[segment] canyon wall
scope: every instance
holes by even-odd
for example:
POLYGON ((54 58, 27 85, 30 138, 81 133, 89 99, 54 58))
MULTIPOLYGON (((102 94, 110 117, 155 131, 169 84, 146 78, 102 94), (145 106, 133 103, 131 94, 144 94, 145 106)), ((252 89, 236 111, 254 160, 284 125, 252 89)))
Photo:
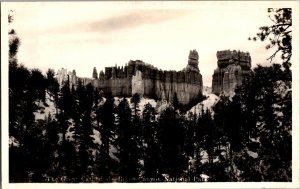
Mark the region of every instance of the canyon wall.
MULTIPOLYGON (((114 96, 132 96, 135 92, 142 96, 171 102, 176 94, 180 103, 185 105, 201 96, 203 87, 202 80, 198 65, 198 54, 196 50, 192 50, 189 55, 188 65, 181 71, 164 71, 157 68, 140 60, 135 61, 131 60, 125 67, 106 67, 104 72, 101 71, 98 78, 94 77, 93 82, 93 86, 98 88, 105 93, 110 93, 114 96)), ((93 71, 93 75, 95 75, 95 71, 93 71)))
MULTIPOLYGON (((181 104, 185 105, 201 96, 203 87, 202 80, 202 76, 200 73, 198 65, 198 54, 196 50, 191 50, 188 59, 188 65, 181 71, 164 71, 157 68, 140 60, 130 61, 123 67, 116 66, 112 67, 106 67, 105 70, 100 72, 98 76, 96 67, 93 70, 92 75, 92 79, 88 78, 77 78, 77 80, 73 79, 74 75, 73 73, 69 73, 72 80, 69 80, 70 84, 76 86, 80 79, 84 85, 91 83, 96 88, 100 90, 105 94, 111 94, 114 96, 118 96, 129 97, 136 93, 137 93, 144 97, 153 98, 160 100, 166 100, 172 103, 175 93, 178 99, 181 104)), ((66 70, 63 69, 58 71, 57 77, 61 84, 67 80, 67 75, 66 70)))
POLYGON ((140 96, 162 100, 172 101, 176 93, 179 102, 184 105, 196 99, 202 95, 202 90, 203 86, 202 81, 202 76, 200 73, 198 65, 198 54, 196 50, 191 50, 188 59, 188 65, 181 71, 164 71, 157 68, 140 60, 131 60, 123 67, 116 66, 112 67, 106 67, 104 71, 102 71, 98 74, 95 66, 92 73, 92 78, 78 78, 74 69, 73 72, 69 72, 65 69, 58 70, 56 77, 61 86, 68 80, 70 87, 74 86, 76 88, 80 80, 83 85, 91 84, 93 87, 97 88, 105 94, 111 94, 114 96, 120 96, 129 97, 136 93, 140 94, 140 96))

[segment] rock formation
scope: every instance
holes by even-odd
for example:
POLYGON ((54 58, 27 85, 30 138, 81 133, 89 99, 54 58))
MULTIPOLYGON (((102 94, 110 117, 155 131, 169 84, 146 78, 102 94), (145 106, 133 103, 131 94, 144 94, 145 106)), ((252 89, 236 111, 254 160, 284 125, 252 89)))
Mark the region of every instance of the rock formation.
POLYGON ((192 71, 199 72, 198 61, 199 55, 198 57, 198 52, 195 50, 191 50, 189 55, 188 64, 185 70, 188 71, 192 71))
POLYGON ((213 93, 218 95, 222 93, 226 95, 233 95, 234 93, 234 89, 238 86, 242 85, 245 80, 250 76, 251 70, 251 58, 249 53, 248 52, 244 52, 233 50, 234 51, 227 50, 223 50, 225 51, 218 51, 217 54, 218 63, 218 68, 214 70, 214 72, 212 82, 212 91, 213 93))
POLYGON ((62 68, 62 69, 57 71, 56 78, 60 86, 64 85, 65 83, 65 82, 69 81, 70 89, 72 86, 76 87, 78 83, 78 79, 76 75, 76 71, 74 70, 71 72, 67 72, 67 69, 62 68))
MULTIPOLYGON (((99 78, 95 67, 93 70, 93 79, 85 78, 79 78, 82 82, 84 86, 90 83, 106 94, 110 93, 114 96, 131 96, 135 93, 141 94, 141 96, 163 100, 172 101, 175 94, 176 94, 180 103, 185 105, 202 95, 202 76, 200 73, 198 66, 198 54, 196 50, 192 50, 189 55, 187 67, 181 71, 164 71, 157 68, 140 60, 131 60, 123 67, 106 67, 104 71, 100 71, 99 78)), ((62 76, 57 77, 61 78, 62 76)))
POLYGON ((176 92, 178 99, 181 104, 186 104, 202 95, 202 76, 199 71, 198 62, 198 54, 196 50, 192 50, 189 55, 187 67, 181 71, 166 71, 160 70, 153 66, 145 63, 141 60, 131 61, 124 67, 106 67, 104 72, 100 72, 99 79, 93 79, 92 83, 94 87, 97 87, 105 93, 110 93, 114 96, 132 96, 135 92, 142 96, 164 100, 171 102, 176 92))
POLYGON ((91 76, 95 79, 98 79, 98 76, 96 67, 94 67, 93 71, 93 75, 91 76))

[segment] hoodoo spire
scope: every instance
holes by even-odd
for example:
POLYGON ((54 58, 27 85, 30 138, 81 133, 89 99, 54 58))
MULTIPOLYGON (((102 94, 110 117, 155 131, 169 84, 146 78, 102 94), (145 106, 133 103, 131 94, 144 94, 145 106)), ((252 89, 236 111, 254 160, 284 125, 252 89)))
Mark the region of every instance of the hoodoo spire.
POLYGON ((198 52, 194 49, 195 50, 191 50, 188 57, 188 64, 186 68, 186 71, 194 71, 199 72, 199 66, 198 68, 199 60, 198 62, 199 57, 198 52))
POLYGON ((98 75, 97 72, 96 67, 94 67, 93 72, 93 77, 94 79, 98 79, 98 75))

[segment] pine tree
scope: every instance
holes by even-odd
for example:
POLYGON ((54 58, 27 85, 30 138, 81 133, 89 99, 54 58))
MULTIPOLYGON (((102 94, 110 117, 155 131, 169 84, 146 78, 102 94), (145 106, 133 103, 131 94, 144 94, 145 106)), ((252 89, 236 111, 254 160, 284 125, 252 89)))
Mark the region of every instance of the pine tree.
MULTIPOLYGON (((17 54, 20 43, 20 40, 16 34, 15 30, 11 29, 9 32, 9 135, 10 139, 15 140, 17 144, 12 143, 9 149, 9 170, 10 168, 9 177, 10 182, 24 182, 29 181, 29 173, 31 172, 36 173, 38 170, 36 166, 33 162, 37 159, 36 154, 42 148, 36 144, 41 144, 41 131, 34 122, 34 116, 33 112, 37 109, 34 103, 33 89, 29 87, 31 76, 30 71, 22 65, 18 65, 17 54)), ((8 17, 8 22, 11 23, 13 19, 12 13, 8 17)))
MULTIPOLYGON (((13 67, 17 66, 18 61, 17 59, 17 55, 19 47, 21 43, 21 41, 19 37, 17 35, 16 31, 13 29, 9 29, 8 33, 9 35, 9 65, 13 67)), ((12 23, 14 19, 13 14, 13 10, 10 10, 9 14, 8 15, 8 23, 10 24, 12 23)))
POLYGON ((105 102, 98 113, 99 119, 101 123, 100 129, 101 137, 101 142, 102 142, 99 150, 98 163, 99 174, 102 178, 109 179, 112 165, 111 160, 109 154, 110 150, 110 144, 113 137, 112 134, 112 130, 113 130, 115 126, 114 105, 114 98, 110 95, 108 95, 105 102))
MULTIPOLYGON (((213 122, 211 123, 211 127, 207 128, 208 130, 207 138, 206 142, 206 146, 208 154, 209 162, 207 166, 208 175, 211 177, 209 181, 232 181, 230 175, 231 173, 227 174, 226 169, 232 170, 232 167, 229 161, 230 151, 230 146, 228 146, 228 137, 226 134, 226 132, 228 121, 227 109, 230 102, 227 96, 221 95, 219 100, 217 104, 213 108, 214 111, 213 122), (224 157, 224 152, 226 157, 228 158, 224 157), (214 160, 218 160, 215 163, 214 160)), ((211 122, 211 113, 209 112, 205 116, 205 120, 211 122)))
POLYGON ((45 140, 48 144, 48 156, 47 158, 49 167, 47 171, 46 169, 46 175, 50 178, 57 178, 59 173, 57 165, 58 159, 56 155, 56 154, 58 151, 58 144, 59 138, 58 134, 59 132, 58 125, 56 120, 52 118, 51 114, 49 112, 46 123, 45 128, 46 133, 45 134, 45 140))
POLYGON ((132 121, 131 110, 128 103, 127 99, 123 98, 119 104, 117 108, 118 118, 118 128, 117 130, 119 134, 117 141, 118 146, 119 150, 120 170, 120 176, 128 182, 136 182, 138 178, 138 158, 138 153, 136 129, 134 126, 132 121))
POLYGON ((177 95, 177 93, 175 92, 172 100, 172 104, 175 110, 179 109, 179 105, 180 105, 177 95))
POLYGON ((147 103, 144 108, 142 116, 142 120, 143 134, 142 139, 143 137, 143 153, 142 157, 144 162, 144 177, 147 178, 159 178, 160 176, 158 173, 159 167, 159 163, 160 159, 159 152, 158 125, 156 119, 156 112, 155 110, 150 103, 147 103))
POLYGON ((66 134, 68 130, 71 125, 72 120, 71 118, 74 99, 73 95, 71 93, 69 82, 65 82, 63 86, 61 87, 58 102, 58 107, 60 111, 57 116, 57 120, 59 129, 62 135, 62 140, 58 149, 59 158, 60 166, 60 170, 59 177, 66 176, 69 178, 74 178, 75 172, 76 156, 75 147, 72 142, 71 142, 66 138, 66 134))
MULTIPOLYGON (((253 77, 243 91, 243 99, 245 103, 245 114, 252 119, 251 128, 252 129, 249 133, 249 138, 256 140, 259 145, 256 145, 254 150, 257 152, 259 163, 255 171, 261 173, 261 180, 266 181, 291 181, 291 102, 291 83, 292 75, 290 70, 292 53, 292 8, 277 8, 279 9, 268 8, 269 18, 273 21, 273 25, 260 27, 260 31, 256 36, 262 41, 269 39, 269 43, 266 47, 267 50, 273 47, 278 48, 268 59, 272 62, 276 55, 280 53, 284 70, 282 71, 280 65, 273 64, 271 67, 263 67, 259 65, 254 71, 253 77), (249 102, 251 98, 255 108, 249 102), (281 92, 280 88, 284 88, 281 92), (246 94, 250 91, 250 95, 246 94)), ((245 140, 248 146, 253 143, 253 140, 245 140)), ((255 40, 258 38, 254 37, 251 39, 255 40)))
POLYGON ((283 62, 283 66, 285 70, 284 73, 287 80, 291 81, 291 72, 290 68, 291 64, 292 48, 292 28, 291 30, 292 22, 292 8, 277 8, 279 9, 268 8, 269 17, 273 23, 273 25, 260 27, 256 37, 249 38, 249 40, 253 40, 256 41, 258 37, 262 41, 268 39, 269 43, 266 45, 266 49, 270 49, 274 47, 278 49, 266 60, 274 61, 273 60, 278 53, 281 52, 281 58, 283 62))
POLYGON ((138 93, 135 93, 130 100, 130 102, 134 104, 134 120, 135 122, 138 118, 138 114, 139 108, 138 110, 138 105, 140 102, 140 97, 138 93))
POLYGON ((243 114, 251 118, 246 123, 244 127, 250 126, 251 130, 247 132, 248 137, 244 137, 245 144, 247 147, 246 152, 250 157, 249 153, 257 153, 256 158, 247 160, 258 167, 254 169, 243 168, 246 169, 244 176, 245 180, 250 180, 254 179, 264 181, 287 181, 291 179, 291 117, 290 117, 291 107, 290 88, 289 81, 285 79, 286 75, 281 69, 281 65, 275 64, 269 67, 265 67, 259 66, 254 69, 254 73, 252 78, 242 91, 242 102, 244 103, 243 114), (286 111, 286 117, 280 115, 286 111), (255 176, 258 174, 261 175, 259 177, 255 176), (253 172, 257 174, 252 174, 253 172))
POLYGON ((39 69, 34 69, 32 70, 31 71, 31 76, 29 82, 29 87, 32 91, 32 94, 35 100, 36 99, 41 100, 44 104, 45 102, 45 97, 46 83, 46 79, 45 77, 39 69))
POLYGON ((60 94, 59 102, 58 106, 61 111, 58 116, 58 120, 62 130, 63 136, 63 141, 65 141, 66 137, 65 139, 66 130, 68 129, 69 125, 69 121, 68 121, 70 117, 72 105, 72 97, 69 85, 69 82, 66 82, 61 89, 60 94))
POLYGON ((242 147, 242 145, 241 147, 243 135, 242 137, 241 118, 241 108, 240 99, 239 95, 235 95, 232 99, 232 102, 229 103, 226 109, 227 109, 226 113, 227 115, 227 121, 225 129, 227 134, 228 139, 230 143, 231 150, 235 151, 239 151, 242 147))
POLYGON ((182 148, 184 143, 183 126, 179 123, 178 116, 175 111, 172 107, 168 107, 166 110, 161 113, 159 120, 159 139, 161 146, 161 162, 160 160, 161 173, 169 174, 172 178, 179 177, 182 173, 184 167, 186 167, 183 152, 182 148))
MULTIPOLYGON (((20 44, 20 40, 16 33, 15 29, 10 29, 8 33, 9 35, 9 135, 14 137, 18 141, 22 142, 24 127, 22 121, 24 114, 25 110, 23 106, 20 106, 24 103, 26 90, 28 90, 28 82, 30 78, 30 72, 27 68, 22 65, 18 64, 17 54, 20 44)), ((13 15, 13 11, 10 11, 8 17, 8 23, 10 24, 14 21, 13 15)))

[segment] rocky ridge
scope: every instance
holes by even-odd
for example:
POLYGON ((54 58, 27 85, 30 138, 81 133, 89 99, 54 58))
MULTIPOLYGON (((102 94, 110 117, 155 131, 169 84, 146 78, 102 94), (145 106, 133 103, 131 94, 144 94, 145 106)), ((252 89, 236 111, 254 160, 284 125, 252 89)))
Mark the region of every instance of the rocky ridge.
POLYGON ((140 60, 131 60, 123 67, 118 66, 110 67, 106 67, 104 72, 100 71, 99 76, 96 67, 93 69, 92 78, 79 78, 76 80, 70 79, 77 76, 75 71, 66 74, 66 70, 60 70, 57 75, 60 85, 69 78, 70 87, 71 86, 76 86, 80 79, 83 85, 86 85, 90 83, 96 88, 100 90, 105 94, 111 94, 114 96, 121 96, 126 97, 131 96, 135 93, 139 94, 143 97, 152 98, 160 100, 165 100, 172 102, 175 95, 177 96, 179 102, 183 105, 185 105, 202 96, 202 90, 203 86, 202 79, 198 65, 198 60, 199 56, 197 50, 191 50, 188 57, 188 65, 181 71, 166 71, 157 68, 140 60))

